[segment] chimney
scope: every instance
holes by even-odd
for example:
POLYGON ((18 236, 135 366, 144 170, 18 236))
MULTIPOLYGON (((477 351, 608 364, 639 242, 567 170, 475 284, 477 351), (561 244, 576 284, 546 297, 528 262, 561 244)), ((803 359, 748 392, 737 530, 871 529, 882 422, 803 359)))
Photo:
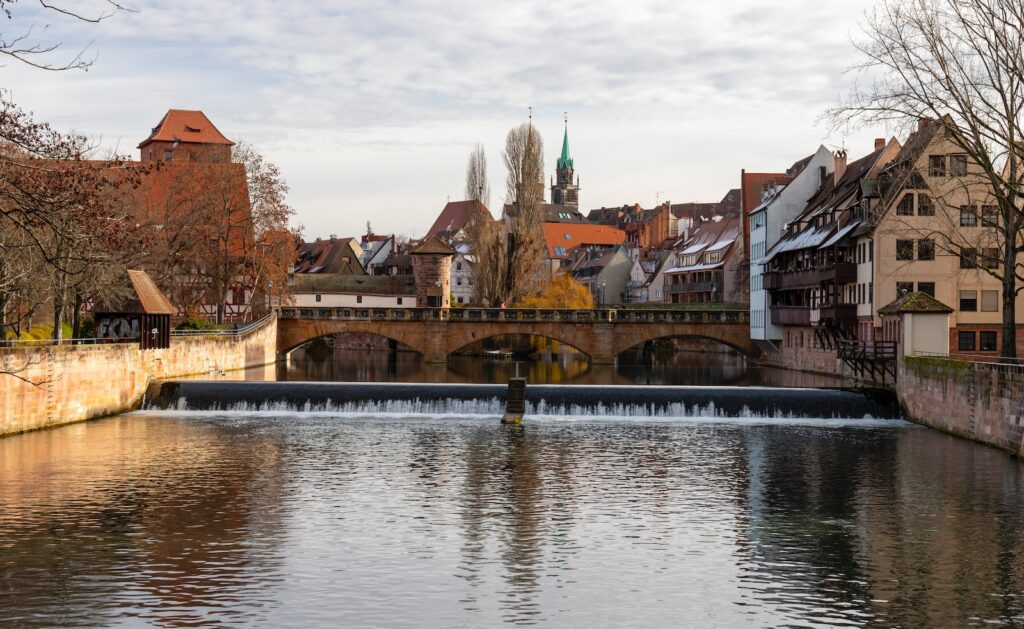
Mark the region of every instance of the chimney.
POLYGON ((847 167, 847 151, 843 149, 836 151, 834 158, 834 178, 836 182, 840 181, 847 167))
POLYGON ((932 121, 929 117, 919 117, 918 125, 917 129, 919 133, 920 132, 927 128, 932 121))
POLYGON ((335 242, 337 238, 336 234, 331 234, 329 237, 330 242, 335 242))
POLYGON ((887 142, 886 142, 885 138, 876 138, 874 142, 874 150, 877 151, 882 149, 886 146, 887 142))

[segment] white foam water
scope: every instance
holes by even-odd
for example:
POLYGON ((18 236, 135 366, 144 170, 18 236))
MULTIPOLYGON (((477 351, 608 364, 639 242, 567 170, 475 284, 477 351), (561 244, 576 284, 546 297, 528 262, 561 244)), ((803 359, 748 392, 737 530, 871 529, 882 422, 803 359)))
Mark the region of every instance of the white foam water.
MULTIPOLYGON (((423 418, 430 419, 492 419, 500 417, 504 411, 504 402, 497 398, 465 400, 445 399, 417 400, 370 400, 357 402, 313 404, 309 402, 299 405, 288 402, 267 402, 256 404, 244 402, 231 403, 215 409, 191 409, 186 398, 178 398, 175 408, 143 410, 141 414, 212 417, 223 416, 308 417, 354 419, 378 418, 389 419, 423 418)), ((815 417, 786 412, 768 414, 756 413, 745 407, 737 414, 729 414, 711 404, 704 406, 690 406, 676 403, 665 405, 639 404, 551 405, 542 401, 537 404, 527 403, 525 421, 619 421, 642 420, 657 422, 773 424, 812 426, 905 427, 914 425, 902 420, 880 419, 867 415, 860 417, 815 417)))

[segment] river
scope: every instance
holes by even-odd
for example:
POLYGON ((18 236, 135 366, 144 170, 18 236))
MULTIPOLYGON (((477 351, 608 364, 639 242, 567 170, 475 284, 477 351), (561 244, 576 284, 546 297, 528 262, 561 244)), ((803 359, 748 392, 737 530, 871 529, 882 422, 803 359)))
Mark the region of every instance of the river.
MULTIPOLYGON (((523 426, 501 426, 495 417, 476 414, 298 412, 286 409, 273 412, 149 410, 0 440, 0 626, 486 627, 499 625, 645 627, 1015 626, 1024 623, 1024 481, 1019 463, 1003 453, 898 420, 772 417, 603 417, 556 415, 528 418, 523 426)), ((638 376, 622 364, 610 377, 652 381, 680 377, 665 365, 638 376)), ((724 364, 708 370, 734 378, 733 367, 724 364)))

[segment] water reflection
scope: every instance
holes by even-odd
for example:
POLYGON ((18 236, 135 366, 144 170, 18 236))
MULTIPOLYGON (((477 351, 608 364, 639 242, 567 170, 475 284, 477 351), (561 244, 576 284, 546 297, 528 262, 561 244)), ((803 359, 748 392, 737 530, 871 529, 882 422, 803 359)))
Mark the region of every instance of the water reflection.
POLYGON ((1019 463, 997 451, 901 423, 885 428, 546 420, 515 428, 480 419, 265 416, 150 412, 0 440, 0 626, 220 625, 311 626, 493 626, 499 624, 634 626, 921 626, 1016 625, 1024 621, 1023 479, 1019 463))
POLYGON ((400 382, 503 383, 515 375, 527 377, 529 382, 537 384, 648 385, 767 386, 807 387, 827 387, 842 386, 849 383, 841 378, 751 365, 741 355, 729 353, 676 352, 646 358, 639 352, 623 354, 615 365, 593 365, 581 354, 545 354, 533 358, 503 359, 458 355, 451 356, 447 365, 427 364, 414 352, 337 349, 323 354, 308 354, 301 348, 291 353, 286 362, 279 363, 275 379, 293 381, 400 382))

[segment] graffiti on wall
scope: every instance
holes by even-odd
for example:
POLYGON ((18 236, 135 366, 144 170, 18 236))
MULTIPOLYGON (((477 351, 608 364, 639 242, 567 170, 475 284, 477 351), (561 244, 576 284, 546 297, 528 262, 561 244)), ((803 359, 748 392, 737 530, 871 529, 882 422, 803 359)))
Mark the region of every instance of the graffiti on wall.
POLYGON ((107 339, 117 341, 125 341, 138 340, 140 336, 140 331, 141 323, 139 315, 111 315, 98 317, 96 323, 96 338, 107 339))

